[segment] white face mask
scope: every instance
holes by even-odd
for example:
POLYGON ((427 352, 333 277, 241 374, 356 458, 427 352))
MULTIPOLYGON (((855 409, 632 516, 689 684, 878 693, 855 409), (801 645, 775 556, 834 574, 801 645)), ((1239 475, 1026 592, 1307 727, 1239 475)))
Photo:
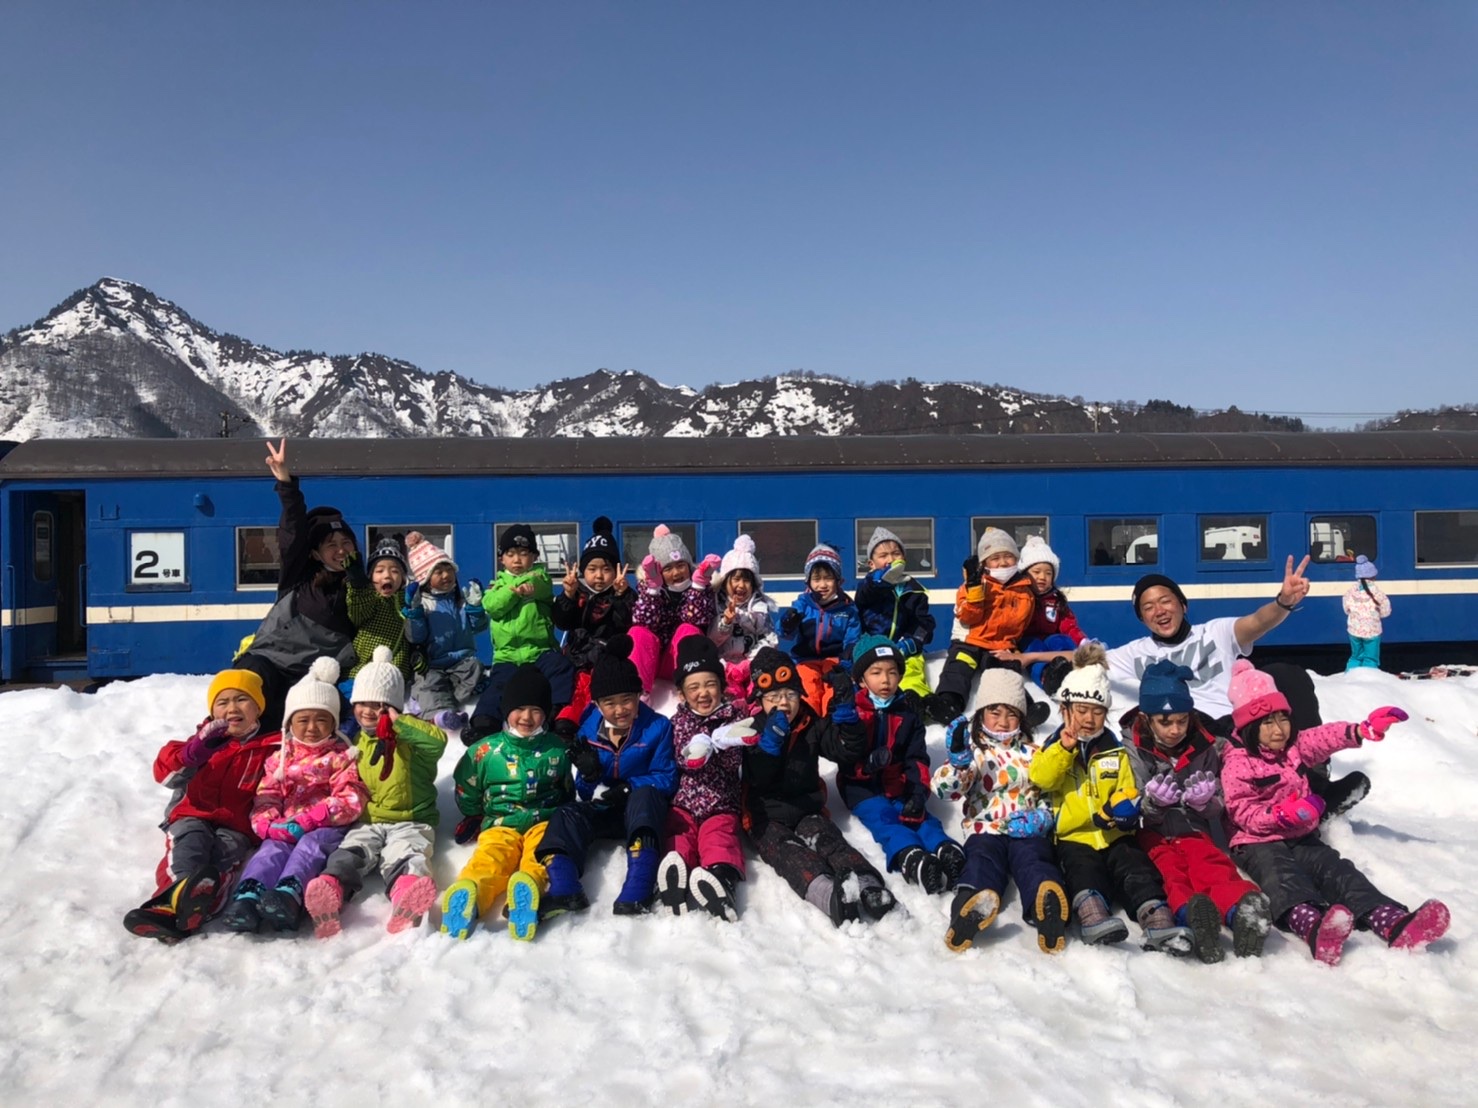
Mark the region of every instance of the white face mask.
POLYGON ((668 591, 679 594, 688 590, 692 585, 692 579, 691 576, 679 583, 664 586, 668 591))
POLYGON ((988 575, 1001 584, 1007 583, 1018 573, 1018 567, 1014 566, 1001 567, 991 568, 987 570, 988 575))
POLYGON ((546 729, 542 724, 532 731, 525 732, 515 727, 510 723, 505 723, 505 727, 510 733, 519 738, 530 739, 538 736, 544 733, 546 729))
POLYGON ((1021 733, 1019 729, 1004 733, 998 733, 982 725, 981 729, 983 734, 990 739, 999 744, 1004 744, 1012 742, 1016 740, 1020 737, 1021 733))

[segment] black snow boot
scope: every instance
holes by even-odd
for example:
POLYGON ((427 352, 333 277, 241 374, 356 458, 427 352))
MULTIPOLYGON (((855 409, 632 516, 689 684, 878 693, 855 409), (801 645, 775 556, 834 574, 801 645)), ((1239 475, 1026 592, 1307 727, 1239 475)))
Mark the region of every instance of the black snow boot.
POLYGON ((1309 779, 1311 790, 1315 792, 1324 800, 1326 807, 1320 822, 1325 823, 1347 812, 1363 800, 1370 791, 1370 779, 1363 772, 1355 771, 1337 779, 1328 778, 1320 780, 1311 775, 1309 779))
POLYGON ((1185 922, 1190 931, 1192 950, 1199 961, 1206 964, 1220 963, 1224 956, 1220 941, 1221 925, 1221 913, 1212 899, 1205 894, 1196 894, 1185 904, 1185 922))
POLYGON ((890 890, 883 884, 871 880, 861 885, 858 902, 858 907, 861 918, 874 922, 880 920, 895 907, 896 901, 890 890))
POLYGON ((729 863, 715 863, 707 867, 699 866, 692 871, 689 878, 689 890, 698 907, 718 918, 731 922, 737 922, 738 912, 733 893, 740 876, 737 870, 729 863))
POLYGON ((241 933, 257 933, 261 928, 262 919, 261 908, 261 899, 264 889, 261 883, 253 878, 242 882, 221 918, 222 924, 229 930, 241 933))
POLYGON ((1044 692, 1050 697, 1055 697, 1064 679, 1073 669, 1073 661, 1069 658, 1056 658, 1046 663, 1043 668, 1041 676, 1041 686, 1044 692))
POLYGON ((892 868, 901 873, 907 883, 920 886, 927 894, 934 895, 945 892, 947 880, 946 873, 937 859, 922 848, 916 846, 907 848, 895 859, 892 868))
POLYGON ((952 841, 947 841, 935 849, 934 856, 946 877, 946 891, 954 889, 965 865, 966 859, 962 846, 952 841))
POLYGON ((924 711, 929 721, 946 726, 963 713, 964 701, 959 695, 948 692, 936 692, 924 699, 924 711))
POLYGON ((302 921, 303 889, 297 878, 288 878, 271 890, 264 892, 261 896, 261 918, 267 926, 276 931, 297 931, 302 921))
POLYGON ((1000 904, 1000 895, 991 889, 978 890, 963 886, 956 891, 951 907, 951 920, 944 939, 946 945, 951 951, 961 952, 970 948, 978 935, 993 922, 999 912, 1000 904))
POLYGON ((1270 901, 1266 894, 1260 891, 1246 893, 1239 901, 1233 911, 1231 922, 1234 954, 1238 957, 1259 957, 1272 924, 1270 901))
POLYGON ((659 865, 657 875, 657 896, 661 905, 674 915, 680 915, 686 912, 688 908, 690 875, 686 863, 677 851, 669 851, 662 859, 659 865))

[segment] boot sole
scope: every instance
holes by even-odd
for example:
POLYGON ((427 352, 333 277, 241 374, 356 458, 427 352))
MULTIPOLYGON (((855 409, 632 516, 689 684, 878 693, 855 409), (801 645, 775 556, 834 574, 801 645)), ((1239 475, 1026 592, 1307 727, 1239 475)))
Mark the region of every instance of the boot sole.
POLYGON ((475 882, 468 880, 454 882, 443 894, 441 906, 442 916, 440 931, 460 941, 466 941, 475 926, 478 914, 475 882))
POLYGON ((530 874, 520 871, 510 877, 507 893, 507 900, 510 937, 517 941, 528 942, 534 939, 538 927, 540 895, 538 884, 530 874))
POLYGON ((205 923, 220 893, 221 884, 219 872, 213 868, 206 868, 188 878, 177 899, 175 907, 175 929, 186 934, 195 932, 205 923))
POLYGON ((1220 940, 1221 926, 1221 914, 1215 903, 1207 896, 1201 894, 1191 898, 1187 906, 1187 923, 1191 934, 1192 950, 1198 960, 1205 964, 1215 964, 1223 961, 1224 955, 1220 940))
POLYGON ((1060 953, 1065 949, 1067 932, 1070 915, 1067 897, 1061 885, 1054 881, 1048 881, 1039 886, 1034 905, 1039 948, 1043 953, 1052 954, 1060 953))
POLYGON ((1354 928, 1354 917, 1350 910, 1342 905, 1333 905, 1324 914, 1312 938, 1311 949, 1315 959, 1329 966, 1336 966, 1340 963, 1344 944, 1354 928))
POLYGON ((339 934, 342 929, 339 915, 343 901, 342 892, 335 881, 316 878, 307 885, 304 895, 304 908, 313 923, 315 938, 326 939, 339 934))
POLYGON ((295 932, 300 928, 302 920, 301 905, 285 894, 277 894, 277 890, 271 890, 261 901, 261 922, 273 930, 280 932, 295 932))
POLYGON ((159 912, 141 907, 129 911, 123 918, 124 928, 136 936, 154 939, 166 945, 175 945, 188 937, 189 933, 177 930, 171 917, 159 912))
MULTIPOLYGON (((387 925, 387 932, 394 934, 419 925, 424 915, 437 900, 438 894, 434 881, 428 877, 416 877, 398 899, 392 894, 392 913, 387 925)), ((395 882, 398 889, 405 880, 403 876, 395 882)))
POLYGON ((1271 928, 1271 918, 1263 903, 1251 908, 1243 899, 1239 903, 1233 923, 1233 950, 1236 958, 1261 957, 1267 936, 1271 928))
POLYGON ((698 906, 714 917, 735 923, 738 919, 737 908, 730 893, 719 878, 701 866, 694 869, 689 876, 689 890, 698 906))
POLYGON ((993 923, 999 912, 1000 906, 1000 896, 991 889, 984 889, 977 892, 963 903, 953 916, 944 940, 950 951, 961 952, 970 949, 978 935, 993 923))
POLYGON ((657 898, 662 905, 674 915, 684 914, 688 909, 688 894, 691 877, 684 859, 674 851, 667 854, 660 863, 657 876, 657 898))
POLYGON ((1394 949, 1416 950, 1442 937, 1450 926, 1450 911, 1441 901, 1429 900, 1418 907, 1390 940, 1390 946, 1394 949))

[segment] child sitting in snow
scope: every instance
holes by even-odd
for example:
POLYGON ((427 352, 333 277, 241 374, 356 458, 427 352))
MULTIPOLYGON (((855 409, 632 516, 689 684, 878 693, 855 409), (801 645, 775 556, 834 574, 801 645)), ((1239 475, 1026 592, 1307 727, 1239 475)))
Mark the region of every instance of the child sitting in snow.
POLYGON ((156 757, 153 769, 155 780, 175 790, 165 817, 166 850, 156 872, 156 895, 124 917, 124 925, 132 933, 172 944, 194 933, 225 901, 225 896, 256 844, 249 819, 265 764, 280 740, 277 732, 259 734, 259 720, 266 706, 260 677, 250 670, 224 670, 211 679, 206 700, 209 715, 189 740, 166 742, 156 757))
POLYGON ((765 593, 753 542, 750 536, 741 534, 730 551, 724 555, 713 585, 719 601, 720 613, 711 635, 720 652, 725 672, 725 688, 728 695, 737 702, 748 702, 750 695, 750 671, 752 660, 761 648, 777 646, 776 605, 765 593))
MULTIPOLYGON (((802 698, 802 683, 792 658, 777 649, 761 648, 752 662, 752 682, 762 712, 755 721, 760 730, 759 744, 746 750, 744 760, 746 827, 761 859, 777 871, 798 895, 828 915, 836 927, 849 920, 880 920, 896 903, 881 874, 845 837, 826 812, 826 788, 819 771, 818 757, 840 763, 853 761, 864 753, 865 735, 854 719, 848 727, 840 729, 832 718, 818 716, 802 698)), ((832 703, 850 716, 850 681, 839 672, 832 678, 844 687, 832 703)))
POLYGON ((507 527, 497 544, 501 568, 481 602, 490 622, 494 646, 493 663, 473 714, 472 725, 463 739, 468 744, 503 728, 501 706, 503 685, 522 664, 534 664, 547 676, 555 706, 562 707, 572 700, 574 669, 561 652, 554 636, 553 609, 553 588, 544 566, 539 562, 533 529, 524 523, 507 527))
POLYGON ((1030 580, 1034 596, 1034 610, 1015 650, 994 651, 995 658, 1029 667, 1029 677, 1051 696, 1055 694, 1063 677, 1072 670, 1072 652, 1086 638, 1065 596, 1056 584, 1060 564, 1057 556, 1043 539, 1032 535, 1021 549, 1019 563, 1030 580))
POLYGON ((1016 882, 1026 923, 1037 930, 1040 950, 1056 954, 1064 948, 1070 907, 1053 851, 1051 807, 1027 776, 1035 749, 1030 720, 1038 706, 1029 704, 1022 675, 1000 668, 985 671, 977 686, 973 715, 959 717, 947 730, 948 763, 934 773, 933 788, 940 798, 963 802, 964 866, 959 876, 944 943, 952 950, 965 951, 998 915, 1008 876, 1016 882))
POLYGON ((1164 879, 1168 903, 1178 923, 1189 927, 1196 956, 1205 963, 1221 962, 1220 932, 1223 921, 1233 930, 1233 948, 1238 957, 1260 956, 1270 922, 1268 898, 1239 872, 1227 854, 1228 838, 1219 781, 1226 740, 1209 733, 1206 720, 1195 711, 1189 685, 1194 676, 1188 668, 1163 658, 1146 669, 1140 684, 1138 705, 1120 721, 1137 780, 1143 782, 1142 825, 1137 838, 1164 879))
POLYGON ((378 869, 393 909, 386 929, 393 934, 418 924, 436 898, 437 888, 429 870, 439 816, 436 787, 439 760, 447 744, 447 735, 432 724, 402 712, 405 698, 404 677, 393 663, 390 649, 382 644, 356 677, 350 697, 358 730, 355 740, 358 772, 368 794, 367 820, 350 828, 340 846, 329 857, 323 873, 309 881, 304 891, 304 904, 319 939, 339 934, 341 905, 362 888, 364 878, 378 869))
POLYGON ((852 671, 860 685, 850 703, 837 706, 832 713, 839 724, 855 722, 865 734, 862 757, 838 766, 837 789, 843 801, 883 849, 889 870, 900 872, 908 883, 918 885, 931 895, 953 889, 966 859, 960 845, 949 838, 938 818, 927 811, 930 771, 924 724, 898 693, 903 663, 895 644, 880 636, 863 636, 854 649, 852 671))
POLYGON ((928 591, 907 573, 903 543, 892 531, 880 526, 874 530, 868 544, 869 572, 859 581, 856 591, 856 603, 864 631, 893 641, 904 661, 904 674, 899 688, 921 699, 930 695, 924 665, 923 652, 933 638, 936 622, 930 611, 928 591))
POLYGON ((502 731, 477 742, 461 757, 454 772, 456 804, 463 817, 455 836, 460 844, 477 838, 476 848, 442 899, 442 932, 466 940, 479 919, 487 917, 498 897, 505 893, 510 935, 520 941, 532 940, 538 924, 542 892, 548 881, 544 866, 534 858, 555 811, 571 799, 569 750, 563 741, 544 729, 553 712, 549 681, 536 665, 520 665, 503 686, 502 731))
POLYGON ((542 917, 590 907, 581 882, 590 844, 597 839, 614 839, 624 844, 627 859, 626 878, 612 910, 619 916, 647 912, 653 899, 658 865, 658 843, 677 782, 670 722, 641 701, 642 679, 628 653, 632 644, 623 637, 612 641, 595 667, 590 684, 591 703, 581 720, 572 754, 577 800, 557 808, 534 854, 547 870, 549 886, 542 903, 542 917))
POLYGON ((554 596, 551 619, 555 628, 564 632, 563 653, 575 671, 570 702, 558 712, 552 728, 564 738, 572 738, 589 700, 589 683, 593 668, 611 639, 625 635, 631 628, 635 597, 627 582, 626 569, 614 538, 612 521, 603 515, 594 521, 592 537, 584 544, 577 565, 568 566, 560 591, 554 596))
POLYGON ((1293 733, 1288 702, 1269 676, 1240 659, 1234 667, 1230 690, 1237 741, 1226 753, 1221 775, 1228 813, 1235 830, 1231 842, 1233 858, 1260 884, 1271 900, 1271 915, 1277 926, 1300 937, 1317 960, 1336 966, 1350 932, 1358 923, 1394 948, 1417 949, 1443 936, 1449 924, 1449 910, 1439 900, 1428 900, 1413 911, 1382 893, 1348 860, 1320 839, 1319 822, 1325 805, 1310 789, 1302 767, 1325 760, 1336 751, 1383 740, 1389 728, 1409 717, 1398 707, 1380 707, 1361 723, 1328 723, 1293 733))
POLYGON ((405 587, 405 630, 408 641, 424 649, 427 668, 417 676, 412 692, 421 718, 431 721, 444 731, 462 731, 467 721, 459 706, 471 698, 482 677, 482 665, 476 653, 476 636, 488 628, 488 617, 481 606, 482 588, 478 581, 470 580, 465 590, 458 587, 458 568, 446 552, 416 531, 407 534, 409 566, 415 581, 405 587))
POLYGON ((407 681, 413 679, 415 663, 419 656, 405 635, 404 599, 403 590, 407 582, 407 563, 399 542, 388 535, 377 544, 366 562, 362 563, 357 553, 351 554, 345 564, 346 603, 349 617, 355 628, 354 645, 357 663, 348 676, 353 679, 373 658, 376 647, 383 645, 391 650, 393 663, 407 681))
POLYGON ((643 692, 649 694, 657 677, 670 678, 675 671, 677 645, 683 638, 695 634, 706 634, 714 619, 715 603, 709 588, 711 574, 721 563, 716 555, 707 555, 695 570, 691 554, 679 535, 660 524, 655 531, 640 571, 641 593, 636 602, 630 634, 631 658, 641 679, 643 692))
POLYGON ((288 691, 284 710, 285 722, 280 749, 268 756, 251 815, 252 832, 263 841, 243 870, 241 882, 222 920, 232 931, 255 932, 266 926, 274 930, 296 930, 300 923, 305 885, 322 871, 328 857, 343 841, 347 827, 361 815, 366 796, 353 753, 337 730, 341 697, 336 687, 340 669, 334 659, 322 656, 313 663, 308 674, 288 691))
POLYGON ((722 665, 715 646, 707 637, 689 636, 679 644, 675 682, 682 705, 672 718, 673 740, 679 779, 663 835, 666 851, 656 876, 659 901, 676 915, 686 911, 690 898, 700 909, 730 922, 738 919, 733 890, 744 877, 744 860, 740 839, 742 747, 758 740, 745 704, 724 697, 722 665))
POLYGON ((1099 643, 1086 642, 1075 651, 1075 669, 1064 679, 1058 694, 1063 724, 1031 761, 1029 779, 1052 801, 1058 858, 1084 941, 1090 944, 1116 943, 1128 938, 1128 927, 1110 911, 1110 895, 1135 914, 1149 947, 1178 955, 1191 953, 1190 931, 1175 924, 1158 871, 1135 839, 1141 804, 1129 754, 1106 724, 1111 701, 1104 649, 1099 643))
POLYGON ((780 634, 794 640, 791 654, 799 671, 808 704, 818 716, 827 715, 833 689, 827 679, 833 669, 840 668, 844 674, 851 669, 853 649, 861 633, 861 619, 854 601, 841 589, 842 567, 840 556, 834 548, 823 543, 816 546, 808 556, 805 565, 807 588, 780 617, 780 634))

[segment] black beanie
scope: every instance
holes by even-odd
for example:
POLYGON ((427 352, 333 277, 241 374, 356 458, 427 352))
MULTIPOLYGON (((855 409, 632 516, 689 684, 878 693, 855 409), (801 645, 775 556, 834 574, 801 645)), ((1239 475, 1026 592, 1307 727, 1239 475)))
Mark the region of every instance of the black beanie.
POLYGON ((797 692, 804 692, 799 673, 794 662, 788 654, 771 647, 762 647, 755 655, 751 664, 751 679, 755 695, 779 689, 791 689, 797 692))
POLYGON ((1188 606, 1188 602, 1180 586, 1173 579, 1161 574, 1153 573, 1142 576, 1135 584, 1133 588, 1133 606, 1137 619, 1139 615, 1139 606, 1141 597, 1144 592, 1153 587, 1163 587, 1168 589, 1179 601, 1184 606, 1188 606))
POLYGON ((392 536, 385 536, 377 543, 366 564, 366 572, 372 572, 376 564, 383 560, 393 560, 399 565, 403 575, 409 573, 406 555, 399 542, 392 536))
POLYGON ((579 570, 582 574, 591 560, 602 559, 608 562, 614 571, 621 563, 619 549, 613 537, 613 523, 609 518, 602 516, 594 520, 592 537, 585 542, 579 558, 579 570))
POLYGON ((589 687, 590 698, 595 702, 610 696, 630 693, 641 695, 643 688, 640 675, 628 656, 632 646, 630 636, 620 635, 607 642, 605 651, 593 666, 589 687))
POLYGON ((681 640, 678 645, 674 682, 680 692, 685 680, 694 674, 709 673, 717 677, 722 687, 725 675, 716 646, 706 635, 692 634, 681 640))
POLYGON ((328 506, 319 506, 310 510, 306 515, 309 548, 314 550, 335 533, 346 533, 357 550, 358 546, 353 530, 344 520, 338 509, 328 506))
POLYGON ((497 552, 500 557, 509 551, 515 549, 524 549, 537 554, 537 548, 533 531, 529 525, 520 523, 509 526, 499 538, 497 552))
POLYGON ((544 674, 534 664, 528 663, 517 667, 504 686, 501 702, 501 711, 505 720, 514 710, 530 706, 539 708, 547 721, 552 714, 552 697, 550 684, 544 674))

